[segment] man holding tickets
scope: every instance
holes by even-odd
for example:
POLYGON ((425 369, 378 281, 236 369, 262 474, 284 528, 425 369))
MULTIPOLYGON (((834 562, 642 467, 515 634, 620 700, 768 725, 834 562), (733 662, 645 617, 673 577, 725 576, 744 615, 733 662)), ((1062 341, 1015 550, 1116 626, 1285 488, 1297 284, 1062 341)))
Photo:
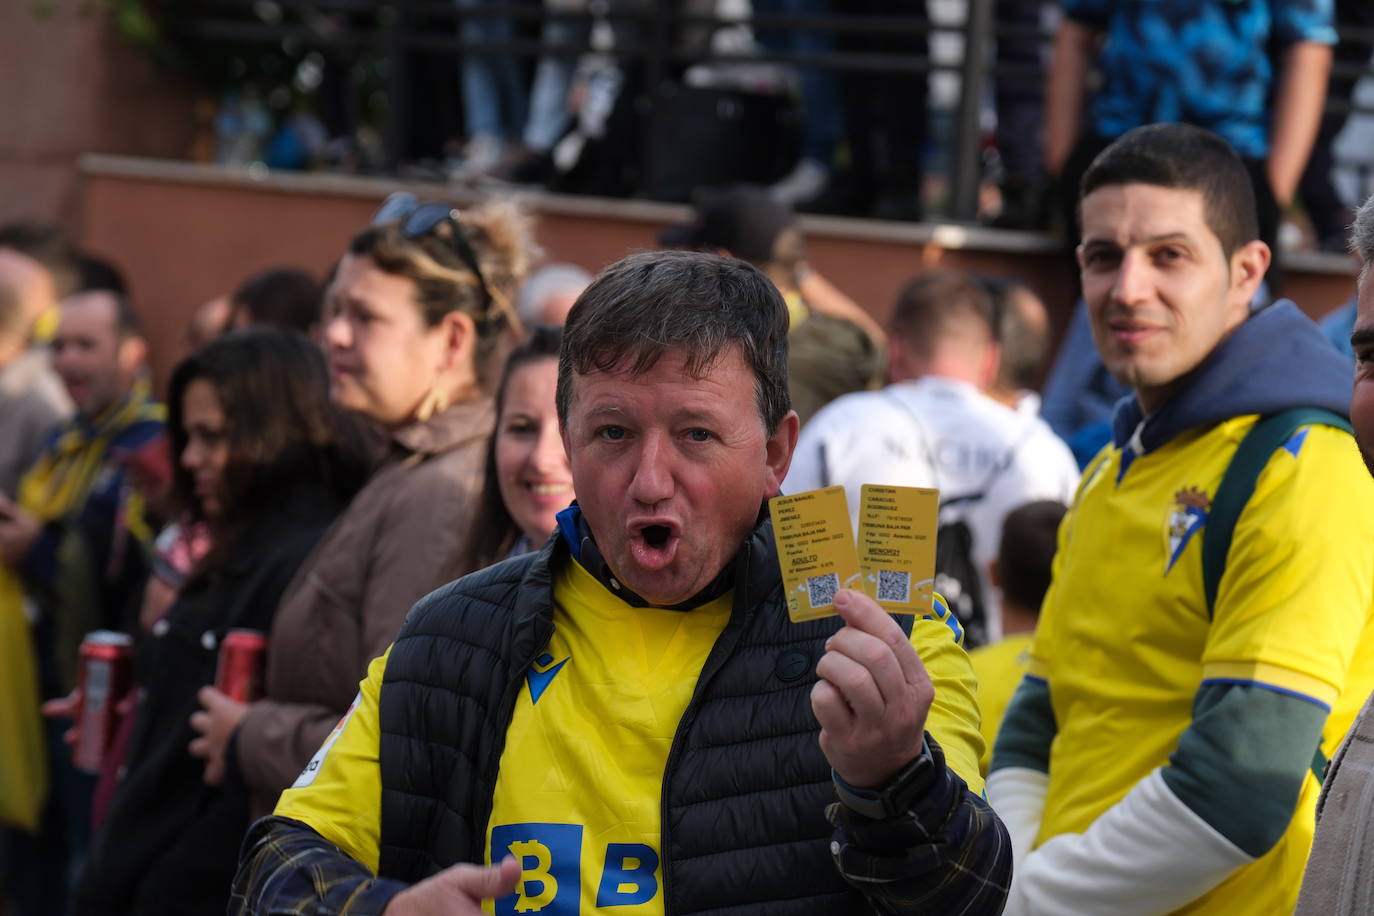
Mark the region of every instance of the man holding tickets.
POLYGON ((699 253, 661 252, 634 255, 608 268, 581 297, 568 318, 559 368, 558 409, 580 504, 566 511, 544 549, 458 580, 416 604, 391 650, 373 663, 351 710, 275 810, 250 831, 233 893, 236 912, 577 914, 612 907, 621 914, 997 913, 1011 877, 1004 827, 980 798, 978 718, 969 664, 942 605, 930 615, 892 617, 860 592, 840 591, 834 617, 794 625, 786 613, 766 500, 778 492, 798 434, 786 389, 786 308, 767 278, 746 263, 699 253))

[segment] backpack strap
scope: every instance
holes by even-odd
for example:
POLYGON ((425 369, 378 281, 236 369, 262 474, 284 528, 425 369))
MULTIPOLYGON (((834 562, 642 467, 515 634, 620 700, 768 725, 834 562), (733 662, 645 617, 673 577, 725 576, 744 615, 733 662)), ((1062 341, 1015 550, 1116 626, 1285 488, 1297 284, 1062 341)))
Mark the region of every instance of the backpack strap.
MULTIPOLYGON (((1302 426, 1323 425, 1353 433, 1349 420, 1338 414, 1321 408, 1293 408, 1264 417, 1257 421, 1238 446, 1219 484, 1203 534, 1202 557, 1204 588, 1209 620, 1213 617, 1216 599, 1237 521, 1253 492, 1259 476, 1276 450, 1287 443, 1302 426)), ((1323 781, 1327 760, 1319 742, 1310 767, 1319 784, 1323 781)))
POLYGON ((1336 413, 1318 408, 1293 408, 1260 418, 1238 445, 1219 485, 1203 533, 1202 556, 1204 588, 1209 619, 1213 616, 1217 594, 1238 519, 1253 492, 1259 476, 1276 449, 1288 442, 1301 426, 1326 425, 1352 433, 1349 421, 1336 413))

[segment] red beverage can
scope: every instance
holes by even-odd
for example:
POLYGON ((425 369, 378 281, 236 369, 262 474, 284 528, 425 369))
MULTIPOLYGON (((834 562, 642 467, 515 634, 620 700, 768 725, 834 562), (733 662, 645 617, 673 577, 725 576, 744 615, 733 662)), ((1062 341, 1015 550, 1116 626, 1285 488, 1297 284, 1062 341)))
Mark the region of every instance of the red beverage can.
POLYGON ((220 692, 242 703, 250 703, 264 696, 264 684, 266 653, 268 641, 266 634, 259 631, 244 629, 235 629, 227 632, 220 644, 215 686, 220 692))
POLYGON ((79 648, 78 699, 75 725, 77 738, 73 752, 73 763, 77 769, 90 773, 98 773, 107 749, 118 727, 118 707, 133 686, 133 639, 130 635, 101 629, 87 634, 79 648))

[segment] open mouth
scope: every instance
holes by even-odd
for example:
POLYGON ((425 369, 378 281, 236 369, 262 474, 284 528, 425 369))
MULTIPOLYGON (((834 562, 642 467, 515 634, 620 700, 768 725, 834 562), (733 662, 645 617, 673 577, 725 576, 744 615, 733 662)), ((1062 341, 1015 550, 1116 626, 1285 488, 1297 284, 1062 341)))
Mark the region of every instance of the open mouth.
POLYGON ((680 539, 673 526, 662 524, 649 524, 633 532, 630 543, 631 551, 636 562, 643 568, 650 571, 660 570, 668 566, 675 556, 678 544, 680 539))

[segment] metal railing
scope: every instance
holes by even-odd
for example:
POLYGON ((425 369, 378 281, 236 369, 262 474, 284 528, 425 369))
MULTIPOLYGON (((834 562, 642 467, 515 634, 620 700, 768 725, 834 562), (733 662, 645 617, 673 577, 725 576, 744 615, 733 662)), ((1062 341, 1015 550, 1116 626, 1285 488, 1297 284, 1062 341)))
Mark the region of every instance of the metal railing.
MULTIPOLYGON (((589 26, 597 20, 635 26, 618 32, 614 47, 594 49, 640 69, 643 104, 651 105, 655 89, 689 65, 748 61, 850 73, 957 74, 961 87, 948 138, 947 219, 975 221, 983 166, 980 115, 986 90, 994 76, 1043 82, 1043 65, 996 62, 994 52, 996 40, 1034 38, 1046 44, 1052 36, 1042 28, 994 21, 995 0, 964 0, 965 21, 954 25, 933 22, 928 16, 766 15, 726 18, 683 9, 673 0, 639 0, 634 9, 618 7, 615 0, 589 0, 590 12, 552 12, 537 2, 492 2, 460 8, 449 0, 395 0, 381 5, 370 0, 200 0, 194 17, 176 24, 177 40, 275 47, 287 58, 309 49, 344 49, 385 59, 387 111, 382 131, 384 168, 395 173, 403 164, 403 140, 414 112, 405 78, 407 58, 422 54, 509 54, 531 59, 543 56, 574 58, 593 51, 588 41, 546 45, 537 34, 539 25, 557 20, 589 26), (847 50, 808 54, 759 50, 746 56, 716 53, 709 40, 685 41, 684 36, 742 23, 756 29, 808 31, 837 38, 909 36, 914 41, 911 54, 873 53, 847 50), (517 22, 526 33, 502 41, 470 41, 460 36, 460 23, 467 17, 500 17, 517 22), (926 44, 940 32, 962 35, 965 50, 957 62, 933 61, 926 44), (344 18, 346 25, 324 30, 309 24, 322 14, 344 18)), ((1332 76, 1357 78, 1374 72, 1367 64, 1337 63, 1332 76)), ((1331 110, 1374 115, 1374 105, 1330 99, 1331 110)), ((1374 48, 1374 29, 1347 29, 1345 37, 1374 48)), ((1359 169, 1366 184, 1374 170, 1374 154, 1369 161, 1339 161, 1337 165, 1359 169)))

